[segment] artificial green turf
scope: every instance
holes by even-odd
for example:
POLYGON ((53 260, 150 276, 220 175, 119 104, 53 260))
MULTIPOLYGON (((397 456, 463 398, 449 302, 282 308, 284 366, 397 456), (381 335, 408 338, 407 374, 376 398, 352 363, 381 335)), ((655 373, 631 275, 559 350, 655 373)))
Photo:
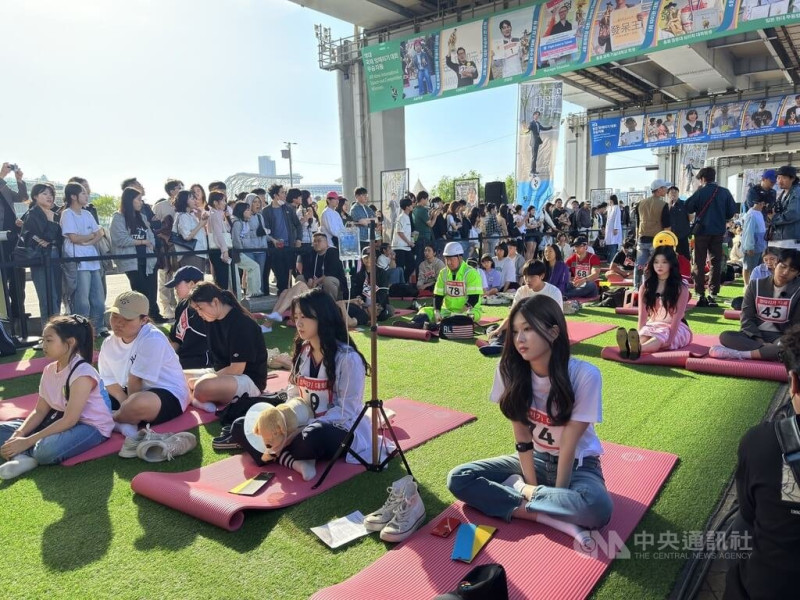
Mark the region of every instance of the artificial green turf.
MULTIPOLYGON (((333 552, 321 543, 308 529, 358 509, 365 513, 381 505, 391 482, 404 474, 399 459, 381 474, 365 473, 295 507, 277 511, 248 513, 241 531, 229 533, 133 494, 128 483, 141 470, 184 471, 225 458, 211 449, 211 439, 220 429, 216 423, 198 428, 199 448, 171 463, 150 465, 113 456, 72 467, 39 468, 11 483, 0 483, 0 519, 4 548, 0 562, 5 595, 10 598, 102 598, 302 598, 353 575, 385 553, 389 546, 372 535, 333 552)), ((599 359, 601 347, 614 344, 614 331, 573 346, 574 354, 599 366, 603 374, 604 422, 596 428, 601 439, 675 453, 681 461, 636 531, 650 533, 675 532, 680 540, 683 532, 701 530, 733 471, 738 440, 747 428, 761 420, 778 385, 768 382, 700 375, 677 369, 624 365, 599 359)), ((379 340, 379 397, 406 396, 476 414, 477 421, 444 435, 407 454, 420 487, 430 519, 454 501, 445 486, 446 473, 456 464, 513 450, 510 425, 487 399, 497 359, 483 358, 471 343, 379 340)), ((593 595, 598 598, 665 598, 669 593, 684 561, 635 558, 615 561, 593 595)), ((687 319, 697 333, 716 333, 737 325, 722 319, 720 309, 693 310, 687 319)), ((0 382, 0 396, 8 398, 36 391, 37 375, 0 382)), ((592 320, 634 326, 634 317, 616 317, 609 309, 586 308, 569 320, 592 320)), ((267 338, 268 345, 287 349, 294 331, 279 325, 267 338)), ((357 332, 355 339, 369 359, 369 337, 357 332)), ((488 308, 487 314, 503 315, 507 309, 488 308)), ((733 295, 741 288, 725 287, 722 294, 733 295)), ((530 557, 531 568, 536 568, 536 557, 530 557)))

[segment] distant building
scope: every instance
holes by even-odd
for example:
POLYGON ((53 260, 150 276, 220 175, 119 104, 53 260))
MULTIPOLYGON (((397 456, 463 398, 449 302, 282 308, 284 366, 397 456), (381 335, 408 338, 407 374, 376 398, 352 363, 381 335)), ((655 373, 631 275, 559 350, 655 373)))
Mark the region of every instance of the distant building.
POLYGON ((270 156, 259 156, 258 159, 259 171, 259 175, 264 176, 272 177, 276 176, 276 162, 272 160, 270 156))
MULTIPOLYGON (((234 196, 239 193, 244 191, 248 192, 254 189, 259 188, 268 189, 270 185, 277 183, 286 187, 290 187, 290 179, 288 175, 263 176, 259 174, 240 172, 228 177, 225 181, 227 188, 229 198, 234 196)), ((306 189, 311 193, 312 197, 324 196, 330 191, 335 191, 341 195, 343 191, 342 183, 323 183, 301 184, 302 176, 294 173, 292 180, 295 188, 306 189)))

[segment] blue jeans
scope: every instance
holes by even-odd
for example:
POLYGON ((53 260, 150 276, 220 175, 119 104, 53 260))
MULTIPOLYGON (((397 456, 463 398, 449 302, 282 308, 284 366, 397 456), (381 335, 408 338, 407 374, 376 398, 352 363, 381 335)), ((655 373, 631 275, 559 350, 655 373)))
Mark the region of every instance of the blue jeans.
POLYGON ((639 241, 637 245, 637 252, 636 267, 634 271, 634 290, 638 290, 642 283, 643 279, 644 271, 652 253, 653 249, 653 244, 639 241))
MULTIPOLYGON (((42 328, 43 329, 51 315, 59 313, 61 302, 61 289, 62 275, 60 266, 56 264, 51 264, 47 270, 44 266, 31 266, 31 277, 37 294, 39 305, 42 328), (48 275, 50 280, 49 284, 50 288, 50 306, 48 307, 47 283, 48 275)), ((51 258, 59 257, 57 248, 51 248, 51 258)))
POLYGON ((388 285, 405 283, 404 270, 400 266, 393 268, 387 269, 388 285))
POLYGON ((564 298, 570 299, 571 298, 591 298, 599 294, 597 285, 594 281, 590 281, 576 288, 571 282, 568 282, 566 291, 564 294, 564 298))
POLYGON ((619 249, 619 244, 606 244, 607 259, 610 264, 619 249))
POLYGON ((258 264, 260 268, 259 273, 263 273, 266 262, 266 249, 262 252, 244 252, 244 254, 253 260, 258 264))
MULTIPOLYGON (((566 522, 588 529, 599 529, 609 522, 613 508, 613 503, 606 489, 599 458, 595 457, 585 457, 581 466, 574 462, 569 488, 554 488, 557 474, 558 456, 536 452, 533 458, 537 481, 537 486, 530 501, 524 507, 529 512, 542 513, 566 522)), ((523 475, 518 455, 507 455, 465 464, 455 468, 448 474, 447 486, 454 496, 487 515, 510 521, 514 510, 522 505, 524 497, 513 489, 502 485, 503 481, 512 475, 523 475)))
MULTIPOLYGON (((23 453, 34 458, 41 465, 58 464, 69 458, 84 452, 107 440, 97 429, 87 424, 80 422, 68 430, 42 438, 31 447, 23 453)), ((4 444, 23 423, 22 418, 11 421, 0 423, 0 445, 4 444)))
POLYGON ((433 87, 430 71, 428 67, 418 69, 418 92, 420 96, 425 94, 432 93, 433 87))
POLYGON ((73 309, 78 314, 90 316, 96 334, 104 325, 105 299, 104 290, 102 284, 101 269, 91 271, 83 270, 77 270, 77 285, 75 293, 73 309))

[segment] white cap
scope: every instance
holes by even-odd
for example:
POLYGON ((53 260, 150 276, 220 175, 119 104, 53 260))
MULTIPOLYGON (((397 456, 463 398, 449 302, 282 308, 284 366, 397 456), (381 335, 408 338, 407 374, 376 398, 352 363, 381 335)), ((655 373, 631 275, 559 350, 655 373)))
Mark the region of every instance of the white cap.
POLYGON ((656 191, 662 187, 666 187, 668 188, 672 186, 672 183, 662 179, 655 179, 651 184, 651 191, 656 191))
POLYGON ((458 242, 448 242, 445 247, 443 253, 443 257, 450 257, 454 256, 463 255, 463 249, 462 245, 458 242))

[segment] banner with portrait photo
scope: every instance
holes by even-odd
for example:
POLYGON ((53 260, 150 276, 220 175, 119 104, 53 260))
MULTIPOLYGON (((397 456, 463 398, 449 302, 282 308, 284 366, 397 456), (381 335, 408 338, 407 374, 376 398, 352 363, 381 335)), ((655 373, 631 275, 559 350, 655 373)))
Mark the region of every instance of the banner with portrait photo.
POLYGON ((486 78, 487 63, 484 45, 487 41, 484 32, 485 22, 480 20, 467 23, 461 23, 455 27, 442 30, 439 40, 440 55, 439 60, 439 68, 442 75, 442 95, 467 92, 476 86, 481 86, 486 78))
MULTIPOLYGON (((800 0, 543 0, 470 20, 363 47, 361 51, 370 113, 531 79, 538 79, 637 56, 676 46, 693 44, 729 35, 800 23, 800 0)), ((733 131, 729 123, 716 135, 725 137, 733 131)), ((736 130, 753 131, 742 121, 736 130)), ((739 117, 746 116, 739 106, 739 117)))
POLYGON ((574 62, 582 54, 583 36, 583 31, 586 26, 586 2, 576 2, 572 0, 548 0, 540 8, 538 17, 537 72, 538 76, 546 76, 551 73, 560 72, 567 66, 574 62))
POLYGON ((535 53, 535 47, 533 43, 535 36, 536 21, 535 16, 537 12, 534 5, 526 8, 498 14, 489 18, 488 27, 489 45, 489 86, 505 85, 531 75, 534 68, 533 57, 535 53))
POLYGON ((522 205, 525 210, 532 204, 539 213, 543 206, 554 194, 553 182, 562 108, 562 82, 536 82, 519 85, 519 92, 516 177, 517 185, 515 203, 522 205))
POLYGON ((590 190, 590 206, 594 208, 598 206, 604 202, 608 202, 609 197, 613 194, 613 188, 594 188, 590 190))
POLYGON ((696 186, 697 182, 695 178, 697 173, 704 165, 708 149, 708 144, 685 144, 681 146, 680 157, 680 170, 679 181, 675 184, 679 189, 679 194, 684 197, 692 194, 696 186))
POLYGON ((477 178, 473 178, 469 179, 454 180, 454 200, 458 201, 465 200, 470 208, 478 205, 480 200, 480 180, 477 178))

